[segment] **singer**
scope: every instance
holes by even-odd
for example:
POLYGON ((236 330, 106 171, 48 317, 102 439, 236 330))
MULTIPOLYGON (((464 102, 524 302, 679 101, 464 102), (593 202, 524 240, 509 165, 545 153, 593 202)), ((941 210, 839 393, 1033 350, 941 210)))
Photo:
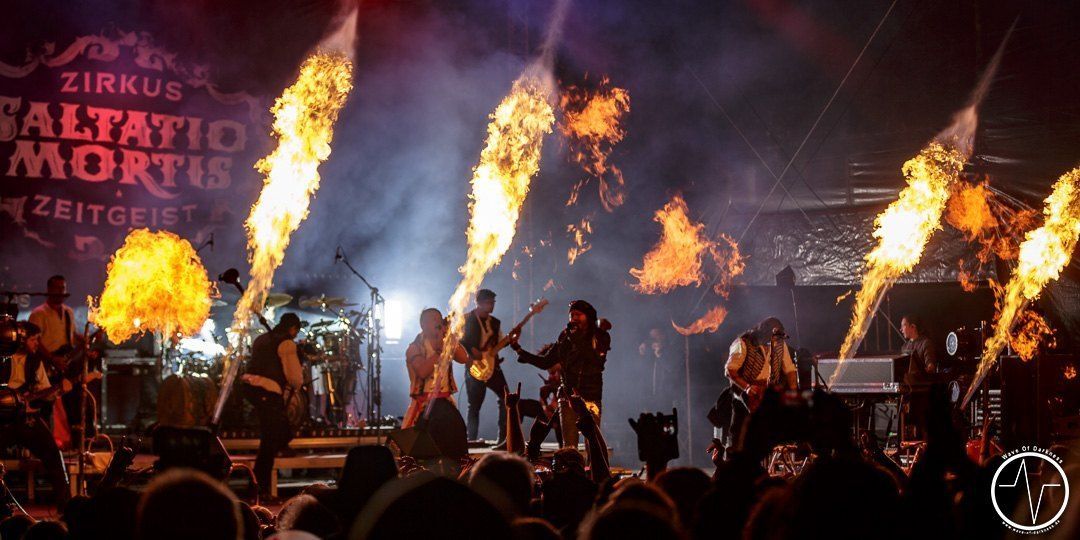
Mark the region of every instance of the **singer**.
POLYGON ((510 347, 518 354, 518 361, 547 370, 557 365, 561 366, 562 384, 560 391, 559 411, 564 447, 577 448, 579 435, 573 410, 565 401, 572 394, 579 394, 594 417, 596 425, 600 424, 603 383, 603 373, 611 341, 609 333, 612 325, 605 319, 598 319, 595 307, 583 300, 576 300, 569 305, 569 323, 557 338, 556 343, 541 354, 533 354, 523 349, 519 344, 517 335, 511 335, 510 347))

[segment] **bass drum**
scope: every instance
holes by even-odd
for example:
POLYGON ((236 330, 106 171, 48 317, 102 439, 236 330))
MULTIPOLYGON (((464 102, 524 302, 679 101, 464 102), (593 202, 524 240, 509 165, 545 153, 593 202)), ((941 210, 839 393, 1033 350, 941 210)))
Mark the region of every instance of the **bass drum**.
POLYGON ((211 420, 218 395, 217 385, 208 377, 171 375, 163 381, 158 394, 157 409, 159 425, 181 427, 208 426, 211 420))

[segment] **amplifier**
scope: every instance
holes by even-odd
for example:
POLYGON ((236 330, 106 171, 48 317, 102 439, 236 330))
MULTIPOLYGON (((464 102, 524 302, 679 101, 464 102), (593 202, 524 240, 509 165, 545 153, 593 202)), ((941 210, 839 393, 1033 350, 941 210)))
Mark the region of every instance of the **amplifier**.
MULTIPOLYGON (((908 368, 909 356, 868 357, 858 357, 844 361, 844 367, 838 379, 830 385, 834 389, 839 386, 889 385, 903 383, 908 368)), ((818 370, 821 376, 825 381, 829 381, 840 362, 838 359, 818 359, 818 370)))

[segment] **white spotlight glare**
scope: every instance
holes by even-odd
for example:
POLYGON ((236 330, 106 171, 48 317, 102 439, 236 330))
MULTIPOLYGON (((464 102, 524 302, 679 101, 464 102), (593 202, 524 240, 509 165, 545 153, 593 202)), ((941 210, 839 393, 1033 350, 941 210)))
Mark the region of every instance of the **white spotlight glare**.
POLYGON ((399 342, 402 337, 403 329, 403 325, 402 314, 404 310, 402 302, 396 298, 387 298, 385 302, 384 321, 384 328, 385 336, 390 344, 399 342))

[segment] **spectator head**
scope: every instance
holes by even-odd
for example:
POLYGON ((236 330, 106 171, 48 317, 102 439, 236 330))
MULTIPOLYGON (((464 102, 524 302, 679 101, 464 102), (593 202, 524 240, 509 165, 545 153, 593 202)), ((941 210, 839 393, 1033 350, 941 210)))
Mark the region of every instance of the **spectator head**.
POLYGON ((804 469, 791 485, 791 504, 787 510, 790 519, 781 520, 794 530, 788 532, 788 537, 813 538, 863 538, 882 523, 896 523, 898 518, 897 509, 899 501, 898 487, 892 477, 878 466, 859 458, 827 458, 816 461, 804 469), (828 530, 818 530, 805 524, 813 523, 838 508, 844 508, 844 520, 831 520, 828 530))
POLYGON ((129 488, 115 487, 99 491, 77 510, 77 519, 67 522, 72 538, 108 538, 114 540, 132 540, 135 536, 135 519, 140 495, 129 488))
POLYGON ((397 465, 389 448, 382 446, 356 446, 348 452, 342 474, 338 482, 336 507, 343 525, 348 526, 377 490, 390 481, 396 478, 398 474, 397 465))
POLYGON ((328 508, 310 495, 299 495, 288 500, 281 509, 277 518, 277 527, 278 531, 297 530, 309 532, 320 537, 326 537, 339 533, 341 528, 337 516, 328 508))
POLYGON ((598 512, 582 523, 578 538, 585 540, 625 540, 631 538, 647 538, 655 540, 678 540, 682 537, 671 519, 666 518, 654 505, 633 502, 611 505, 598 512))
POLYGON ((58 521, 39 521, 29 527, 23 535, 21 540, 63 540, 67 538, 68 531, 64 524, 58 521))
POLYGON ((20 539, 25 533, 36 521, 28 515, 18 514, 7 517, 0 522, 0 539, 13 538, 20 539))
POLYGON ((261 540, 262 536, 262 527, 260 523, 259 518, 251 506, 247 502, 241 501, 239 503, 240 514, 244 532, 243 536, 244 540, 261 540))
POLYGON ((611 496, 607 506, 615 506, 631 504, 650 506, 660 515, 674 523, 677 519, 677 511, 674 503, 665 493, 655 486, 636 479, 629 479, 620 484, 611 496))
POLYGON ((490 453, 481 458, 471 470, 468 482, 470 487, 498 506, 500 502, 505 501, 509 503, 504 511, 510 516, 526 516, 533 496, 534 476, 531 464, 519 456, 508 453, 490 453))
POLYGON ((564 473, 570 473, 585 477, 585 461, 581 454, 575 448, 561 448, 554 453, 552 460, 552 471, 557 474, 564 473))
POLYGON ((62 520, 71 531, 74 527, 73 524, 78 522, 84 513, 86 505, 91 498, 85 495, 78 495, 68 500, 63 509, 62 514, 62 520))
POLYGON ((136 522, 136 538, 148 540, 188 540, 194 538, 201 540, 237 540, 241 535, 242 524, 237 500, 230 491, 204 473, 189 469, 174 469, 165 472, 152 481, 139 501, 136 522))
POLYGON ((711 486, 709 476, 699 469, 688 467, 680 467, 666 470, 657 477, 654 484, 673 500, 682 524, 688 526, 693 522, 695 513, 698 503, 711 486))
POLYGON ((513 538, 517 540, 561 540, 562 537, 556 529, 549 523, 543 519, 531 517, 515 519, 512 524, 513 538))
MULTIPOLYGON (((593 506, 597 496, 597 485, 582 474, 575 472, 563 472, 553 474, 551 478, 545 481, 542 486, 542 516, 563 532, 573 532, 581 521, 593 506)), ((578 453, 570 448, 573 453, 578 453)))
POLYGON ((380 491, 363 510, 353 528, 351 538, 378 540, 396 540, 402 538, 446 538, 449 532, 456 532, 459 538, 508 538, 511 534, 509 523, 495 507, 467 486, 454 480, 428 474, 415 476, 395 483, 380 491))

